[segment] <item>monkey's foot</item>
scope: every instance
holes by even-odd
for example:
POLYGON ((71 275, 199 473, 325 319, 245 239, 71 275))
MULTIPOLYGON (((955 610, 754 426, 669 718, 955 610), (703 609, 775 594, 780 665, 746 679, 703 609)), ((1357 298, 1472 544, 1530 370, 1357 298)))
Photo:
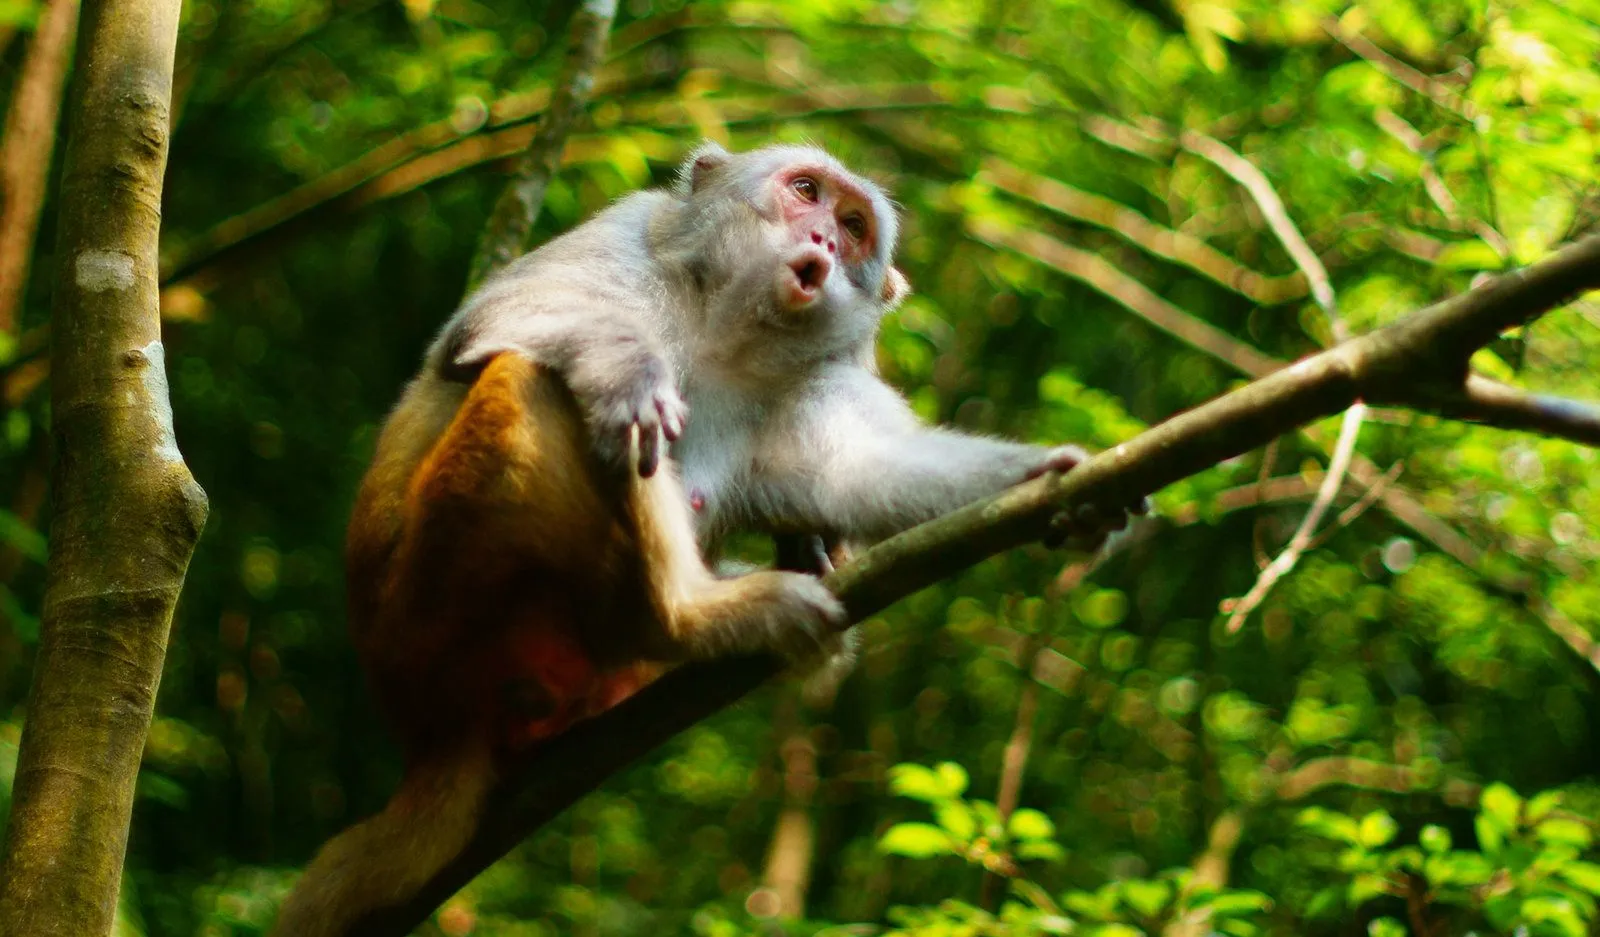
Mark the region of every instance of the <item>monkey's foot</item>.
POLYGON ((844 607, 828 588, 815 577, 807 574, 783 572, 760 572, 744 578, 754 586, 758 581, 765 595, 747 610, 760 648, 777 653, 792 663, 812 663, 831 656, 841 648, 841 635, 847 618, 844 607))
MULTIPOLYGON (((1063 511, 1052 517, 1049 531, 1041 541, 1051 548, 1067 546, 1092 552, 1099 549, 1111 535, 1126 528, 1130 516, 1143 516, 1151 510, 1149 498, 1141 497, 1138 501, 1120 509, 1108 510, 1096 504, 1083 504, 1070 511, 1063 511)), ((1064 445, 1046 451, 1041 462, 1027 473, 1027 479, 1033 479, 1050 472, 1067 472, 1090 458, 1090 453, 1078 446, 1064 445)))

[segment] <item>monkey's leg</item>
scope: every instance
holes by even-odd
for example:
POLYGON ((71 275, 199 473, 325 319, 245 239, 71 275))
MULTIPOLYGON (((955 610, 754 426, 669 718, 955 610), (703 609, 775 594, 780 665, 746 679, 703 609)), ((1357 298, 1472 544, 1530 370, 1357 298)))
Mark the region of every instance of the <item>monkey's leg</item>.
POLYGON ((763 571, 720 580, 707 568, 697 546, 688 499, 670 465, 653 477, 633 480, 630 494, 631 508, 656 617, 667 652, 674 657, 703 658, 771 650, 793 660, 809 660, 831 652, 845 612, 834 596, 813 576, 798 573, 763 571))

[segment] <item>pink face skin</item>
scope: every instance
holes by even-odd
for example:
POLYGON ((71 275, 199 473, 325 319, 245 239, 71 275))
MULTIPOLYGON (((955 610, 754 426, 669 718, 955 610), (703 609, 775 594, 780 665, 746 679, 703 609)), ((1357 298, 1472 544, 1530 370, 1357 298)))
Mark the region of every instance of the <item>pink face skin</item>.
POLYGON ((858 264, 873 254, 875 234, 872 203, 865 192, 849 180, 820 167, 787 169, 776 178, 778 207, 797 247, 779 273, 778 300, 786 310, 799 312, 820 299, 836 264, 858 264))

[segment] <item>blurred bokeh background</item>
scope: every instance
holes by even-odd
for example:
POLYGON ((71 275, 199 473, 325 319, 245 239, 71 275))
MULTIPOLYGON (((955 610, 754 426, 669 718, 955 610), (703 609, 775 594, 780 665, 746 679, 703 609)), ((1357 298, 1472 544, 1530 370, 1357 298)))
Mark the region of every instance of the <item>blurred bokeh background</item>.
MULTIPOLYGON (((1034 547, 993 560, 866 623, 866 657, 830 703, 812 704, 783 684, 685 734, 569 811, 447 904, 427 933, 475 935, 841 933, 1090 934, 1595 934, 1600 871, 1590 846, 1600 808, 1597 538, 1595 455, 1582 446, 1381 409, 1366 415, 1350 471, 1300 563, 1231 632, 1221 602, 1245 594, 1305 518, 1340 431, 1334 418, 1158 493, 1161 520, 1097 570, 1034 547)), ((892 188, 905 216, 901 263, 917 293, 884 327, 879 364, 925 416, 974 430, 1106 447, 1273 366, 1467 288, 1477 276, 1531 262, 1596 224, 1600 5, 1592 0, 809 0, 805 3, 624 0, 590 114, 571 140, 538 227, 553 236, 627 191, 664 181, 694 141, 814 140, 892 188), (1270 222, 1289 220, 1327 271, 1336 307, 1320 301, 1270 222)), ((547 98, 573 3, 526 0, 195 0, 184 4, 162 238, 167 357, 180 444, 212 507, 181 605, 142 775, 124 886, 122 934, 225 936, 262 933, 293 874, 323 839, 384 802, 399 768, 344 637, 340 548, 348 507, 381 419, 458 299, 486 212, 547 98)), ((26 278, 0 294, 0 817, 4 814, 35 642, 47 529, 47 337, 54 231, 48 198, 38 230, 8 214, 26 278)), ((1500 340, 1474 360, 1484 372, 1533 388, 1600 397, 1600 309, 1579 300, 1500 340)), ((0 0, 0 104, 18 109, 43 31, 39 0, 0 0)))

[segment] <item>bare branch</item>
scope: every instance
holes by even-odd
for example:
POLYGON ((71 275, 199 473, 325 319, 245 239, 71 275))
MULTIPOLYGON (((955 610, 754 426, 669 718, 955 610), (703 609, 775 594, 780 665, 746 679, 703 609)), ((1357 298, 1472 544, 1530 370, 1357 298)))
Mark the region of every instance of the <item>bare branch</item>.
POLYGON ((487 278, 529 249, 532 231, 549 183, 559 167, 567 136, 586 106, 594 86, 594 75, 604 54, 607 38, 617 9, 617 0, 584 0, 572 16, 569 26, 569 46, 550 104, 528 150, 520 160, 512 181, 507 185, 491 212, 469 271, 466 292, 471 292, 487 278))
POLYGON ((1346 410, 1339 437, 1327 472, 1311 506, 1285 548, 1261 573, 1252 588, 1242 597, 1222 602, 1222 610, 1231 615, 1225 627, 1228 634, 1236 633, 1250 613, 1260 604, 1276 582, 1293 570, 1300 557, 1309 546, 1323 517, 1333 502, 1348 469, 1365 413, 1365 407, 1358 403, 1346 410))
POLYGON ((1011 250, 1034 259, 1103 293, 1155 327, 1186 344, 1210 354, 1248 376, 1259 377, 1279 368, 1283 362, 1265 355, 1221 330, 1189 314, 1156 294, 1097 254, 1068 246, 1048 236, 1034 230, 1012 230, 982 219, 970 219, 968 225, 973 236, 994 246, 1011 250))
POLYGON ((1435 406, 1441 414, 1457 419, 1510 429, 1530 431, 1600 447, 1600 404, 1551 395, 1533 393, 1471 373, 1467 378, 1461 394, 1442 397, 1435 406))
MULTIPOLYGON (((1404 461, 1397 461, 1377 482, 1368 487, 1358 500, 1343 511, 1335 520, 1332 525, 1311 542, 1307 549, 1315 549, 1331 538, 1336 531, 1349 526, 1372 506, 1382 500, 1404 469, 1404 461)), ((1371 414, 1369 409, 1367 415, 1370 419, 1371 414)))
POLYGON ((1468 121, 1474 121, 1478 115, 1476 107, 1442 82, 1397 59, 1370 40, 1358 34, 1345 32, 1336 18, 1328 17, 1323 22, 1323 27, 1335 40, 1394 80, 1424 96, 1445 110, 1468 121))
MULTIPOLYGON (((207 286, 215 277, 214 271, 317 222, 327 213, 349 213, 492 161, 508 158, 528 148, 537 132, 526 120, 543 111, 548 98, 547 88, 499 99, 490 107, 489 132, 463 132, 450 120, 432 122, 378 147, 351 162, 244 213, 225 220, 171 252, 163 264, 162 283, 169 286, 193 279, 207 286)), ((766 124, 794 117, 916 110, 949 107, 949 98, 927 85, 909 84, 872 87, 814 88, 804 93, 717 98, 715 102, 724 124, 766 124)), ((646 126, 658 131, 696 127, 696 119, 680 101, 629 106, 625 101, 619 127, 646 126)), ((570 137, 564 151, 564 163, 582 162, 583 153, 598 159, 606 154, 603 137, 570 137)), ((622 91, 620 72, 614 85, 602 75, 596 87, 622 91)))
POLYGON ((1186 149, 1206 159, 1220 168, 1248 191, 1260 209, 1269 227, 1285 248, 1308 281, 1312 295, 1328 320, 1335 341, 1343 341, 1349 337, 1348 331, 1337 311, 1334 291, 1325 268, 1292 221, 1281 199, 1265 175, 1252 163, 1215 138, 1195 131, 1183 131, 1178 141, 1186 149))
POLYGON ((998 159, 988 159, 982 169, 1001 190, 1025 198, 1077 220, 1111 230, 1151 254, 1192 269, 1224 287, 1240 293, 1262 305, 1274 305, 1307 295, 1303 275, 1266 276, 1223 254, 1200 239, 1156 223, 1126 205, 1026 171, 998 159))
POLYGON ((79 14, 79 0, 45 0, 18 78, 0 146, 0 334, 13 334, 20 319, 20 309, 29 280, 28 271, 40 215, 46 196, 46 181, 52 162, 61 99, 79 14))
MULTIPOLYGON (((1081 503, 1123 503, 1261 445, 1303 423, 1347 409, 1365 396, 1396 398, 1400 385, 1464 375, 1466 356, 1504 329, 1530 320, 1580 290, 1600 287, 1600 236, 1572 246, 1527 269, 1496 278, 1484 287, 1424 309, 1379 331, 1350 340, 1164 422, 1060 476, 1043 476, 880 543, 824 579, 856 621, 998 552, 1033 541, 1048 529, 1049 518, 1064 507, 1081 503)), ((778 663, 765 659, 728 659, 689 665, 673 671, 628 701, 550 741, 514 772, 489 806, 469 846, 403 907, 392 908, 368 934, 403 934, 473 876, 616 772, 684 729, 747 695, 779 672, 778 663)))
POLYGON ((1282 801, 1301 800, 1327 787, 1342 786, 1404 794, 1421 789, 1439 788, 1450 803, 1476 802, 1480 789, 1478 785, 1454 779, 1445 779, 1442 783, 1407 767, 1369 759, 1345 756, 1329 756, 1305 762, 1279 776, 1276 787, 1276 798, 1282 801))

